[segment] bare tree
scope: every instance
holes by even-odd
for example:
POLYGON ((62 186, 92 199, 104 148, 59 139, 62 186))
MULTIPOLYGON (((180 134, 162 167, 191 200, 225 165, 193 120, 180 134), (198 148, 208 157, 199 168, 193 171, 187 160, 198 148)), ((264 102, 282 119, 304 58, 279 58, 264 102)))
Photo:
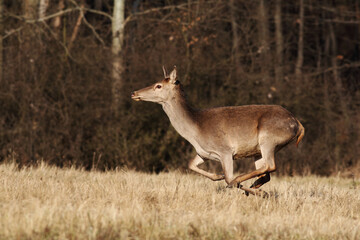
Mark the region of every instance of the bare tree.
POLYGON ((23 2, 24 6, 24 12, 25 18, 31 19, 35 19, 37 15, 37 9, 39 2, 39 0, 26 0, 23 2))
POLYGON ((39 5, 39 14, 38 12, 39 18, 44 18, 46 16, 46 12, 49 4, 49 0, 40 0, 39 5))
POLYGON ((276 58, 275 75, 275 79, 277 84, 281 83, 283 79, 283 53, 284 45, 283 41, 282 24, 282 17, 281 0, 276 0, 275 5, 275 14, 274 18, 275 24, 275 30, 276 50, 276 58))
MULTIPOLYGON (((23 42, 23 49, 25 52, 27 57, 31 58, 31 60, 36 53, 36 52, 33 46, 33 44, 36 42, 32 40, 34 40, 36 35, 35 31, 32 25, 27 25, 24 31, 23 32, 23 38, 25 39, 23 42)), ((38 11, 39 0, 25 0, 23 3, 23 10, 25 19, 29 20, 33 20, 37 19, 38 11)))
POLYGON ((233 64, 235 68, 235 72, 238 73, 240 69, 239 54, 239 46, 238 25, 236 19, 236 10, 234 2, 234 0, 230 0, 229 4, 231 15, 232 35, 233 33, 232 44, 232 64, 233 64))
POLYGON ((4 15, 3 17, 4 7, 3 0, 0 0, 0 84, 2 83, 3 77, 3 39, 4 25, 3 20, 4 22, 4 15))
MULTIPOLYGON (((68 45, 68 51, 70 51, 77 36, 80 28, 81 22, 82 22, 84 13, 81 11, 80 11, 76 22, 70 39, 68 45)), ((84 0, 81 0, 80 7, 83 8, 84 8, 84 0)))
MULTIPOLYGON (((259 31, 259 39, 260 44, 259 51, 261 58, 261 67, 263 78, 265 79, 269 77, 269 67, 270 61, 269 50, 270 46, 269 41, 270 43, 269 30, 269 26, 266 2, 265 0, 260 0, 259 5, 258 25, 259 31)), ((266 85, 268 85, 268 81, 265 81, 266 85)))
POLYGON ((302 78, 302 71, 304 55, 304 39, 303 41, 304 35, 304 4, 303 0, 299 0, 300 3, 299 18, 297 21, 297 22, 299 25, 299 29, 298 48, 297 59, 295 69, 295 73, 297 84, 297 86, 301 86, 299 85, 302 78))
POLYGON ((343 88, 342 83, 338 69, 337 48, 337 43, 336 38, 332 24, 333 23, 329 23, 329 30, 331 42, 331 63, 333 71, 332 71, 335 84, 335 86, 336 92, 338 96, 342 114, 344 118, 344 122, 345 126, 344 127, 343 134, 347 137, 349 131, 349 127, 350 123, 349 118, 348 108, 343 92, 343 88))
MULTIPOLYGON (((61 15, 59 15, 54 18, 52 23, 55 30, 58 30, 61 25, 61 15)), ((64 0, 59 0, 58 7, 57 6, 58 11, 62 11, 64 8, 65 7, 64 0)))
MULTIPOLYGON (((328 72, 323 74, 323 79, 324 83, 322 87, 323 91, 323 96, 325 115, 326 119, 330 119, 331 117, 331 103, 329 93, 329 76, 328 72)), ((329 34, 326 34, 325 44, 324 49, 324 55, 326 56, 330 56, 330 38, 329 34)), ((331 135, 331 128, 330 123, 328 124, 324 124, 324 129, 325 133, 324 136, 325 138, 325 142, 329 141, 329 139, 331 135)), ((316 43, 319 45, 318 48, 318 61, 317 68, 320 73, 321 70, 321 59, 322 55, 321 50, 320 43, 316 43)), ((324 66, 322 67, 328 68, 328 62, 324 60, 324 66)), ((331 158, 330 154, 331 152, 332 151, 327 151, 328 156, 326 157, 331 158)), ((327 143, 326 145, 326 149, 329 150, 329 147, 327 143)), ((326 31, 323 29, 322 31, 324 36, 326 31)), ((320 42, 320 40, 317 41, 320 42)))
POLYGON ((122 55, 121 57, 123 47, 124 37, 124 31, 125 9, 125 0, 114 0, 114 5, 112 25, 112 52, 113 56, 112 65, 112 76, 113 80, 112 91, 113 100, 112 105, 114 113, 117 115, 119 106, 120 105, 121 95, 120 91, 122 87, 123 83, 122 74, 124 70, 123 62, 122 55))

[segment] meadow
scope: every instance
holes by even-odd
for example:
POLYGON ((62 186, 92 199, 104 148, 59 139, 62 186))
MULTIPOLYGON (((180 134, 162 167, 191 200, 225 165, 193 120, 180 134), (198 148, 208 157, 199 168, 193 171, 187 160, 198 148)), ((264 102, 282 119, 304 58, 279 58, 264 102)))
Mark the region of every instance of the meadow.
POLYGON ((52 167, 42 163, 38 166, 19 169, 17 165, 12 163, 2 163, 0 167, 0 239, 355 239, 360 239, 360 180, 355 178, 305 176, 285 177, 273 177, 270 183, 266 184, 263 189, 269 192, 272 197, 266 198, 251 196, 245 196, 241 190, 225 188, 225 182, 213 182, 195 174, 177 172, 150 174, 121 169, 114 171, 86 171, 81 169, 52 167))

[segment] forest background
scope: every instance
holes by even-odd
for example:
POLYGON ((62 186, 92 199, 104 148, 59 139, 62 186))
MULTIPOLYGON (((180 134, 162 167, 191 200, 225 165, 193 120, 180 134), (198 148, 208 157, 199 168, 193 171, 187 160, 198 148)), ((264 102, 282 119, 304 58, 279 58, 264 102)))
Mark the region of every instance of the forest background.
MULTIPOLYGON (((144 171, 155 172, 186 168, 188 160, 196 154, 193 147, 176 133, 160 106, 153 103, 138 103, 130 100, 131 91, 147 86, 162 79, 162 64, 170 69, 175 65, 190 102, 198 108, 204 108, 229 105, 262 104, 279 104, 291 111, 306 127, 306 136, 297 150, 293 145, 279 152, 277 157, 278 175, 310 174, 331 175, 339 173, 346 176, 360 176, 360 1, 354 0, 268 0, 247 1, 243 0, 162 0, 93 0, 0 0, 0 162, 15 161, 21 165, 32 165, 42 161, 62 167, 75 165, 89 169, 110 169, 122 167, 144 171)), ((236 161, 237 170, 243 171, 253 167, 252 160, 236 161)), ((211 169, 219 166, 210 164, 211 169)))

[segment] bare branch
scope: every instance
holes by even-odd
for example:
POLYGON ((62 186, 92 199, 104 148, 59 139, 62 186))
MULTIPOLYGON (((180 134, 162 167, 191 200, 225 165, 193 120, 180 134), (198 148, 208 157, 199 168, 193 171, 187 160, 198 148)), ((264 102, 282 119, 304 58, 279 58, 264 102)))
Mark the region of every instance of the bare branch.
MULTIPOLYGON (((81 11, 80 13, 77 20, 72 34, 68 45, 68 49, 70 50, 72 46, 72 45, 76 38, 82 21, 83 17, 83 15, 81 11)), ((84 5, 82 2, 82 6, 84 5)))
POLYGON ((72 56, 70 53, 70 52, 66 45, 60 41, 57 40, 57 36, 56 35, 51 28, 46 22, 43 22, 44 26, 48 29, 50 33, 58 42, 63 48, 67 56, 75 62, 77 62, 72 56))
POLYGON ((3 37, 3 39, 5 39, 13 34, 14 34, 21 31, 24 27, 23 26, 15 29, 12 29, 8 31, 6 31, 6 33, 3 37))
MULTIPOLYGON (((85 11, 89 10, 88 8, 84 8, 84 5, 80 6, 75 2, 77 1, 71 1, 76 7, 58 11, 58 12, 49 15, 41 18, 35 19, 26 19, 25 17, 16 15, 9 12, 7 12, 7 16, 32 24, 40 22, 44 22, 47 20, 61 16, 75 11, 79 11, 80 15, 76 24, 77 27, 81 22, 81 18, 83 20, 86 26, 90 28, 96 38, 100 41, 102 45, 105 45, 104 41, 99 35, 96 31, 94 27, 87 21, 84 15, 84 11, 85 11)), ((103 12, 95 10, 90 10, 91 11, 90 12, 105 16, 111 19, 112 20, 111 16, 103 12)), ((8 37, 14 33, 19 31, 23 28, 22 27, 10 32, 4 36, 4 38, 8 37)), ((75 39, 77 32, 73 32, 76 34, 70 38, 75 39)), ((66 52, 68 53, 68 48, 66 48, 66 52)), ((65 45, 62 46, 65 47, 65 45)), ((76 30, 75 28, 74 31, 76 30)))
POLYGON ((335 68, 336 67, 330 67, 321 71, 314 72, 312 73, 306 74, 307 77, 311 77, 321 75, 330 72, 334 71, 335 69, 338 70, 346 69, 351 68, 356 68, 360 67, 360 62, 352 62, 354 63, 344 64, 342 65, 335 68))
MULTIPOLYGON (((132 21, 138 16, 149 14, 155 12, 157 12, 165 10, 169 10, 180 9, 187 10, 189 3, 184 3, 182 4, 177 5, 173 5, 162 7, 152 8, 141 12, 130 15, 126 18, 124 22, 124 25, 125 27, 128 22, 132 21)), ((198 2, 193 2, 189 4, 195 4, 198 2)))
POLYGON ((78 8, 67 8, 69 9, 62 10, 55 13, 42 18, 34 19, 27 19, 21 16, 16 15, 9 12, 7 12, 7 16, 9 16, 25 22, 28 23, 34 23, 41 22, 57 17, 74 11, 78 11, 80 9, 78 8))
POLYGON ((112 20, 112 16, 110 14, 106 14, 108 13, 102 11, 96 10, 89 8, 83 7, 83 10, 87 12, 90 12, 95 14, 104 16, 110 19, 111 20, 112 20))
POLYGON ((95 37, 100 41, 102 45, 106 45, 105 44, 103 40, 96 31, 94 27, 88 22, 84 15, 82 11, 81 10, 82 14, 82 18, 86 26, 90 28, 92 31, 95 37))
POLYGON ((6 12, 6 15, 10 17, 15 18, 19 20, 23 21, 27 23, 35 23, 44 21, 60 16, 76 11, 87 11, 96 14, 101 15, 107 17, 112 20, 112 16, 104 12, 96 10, 83 7, 81 7, 77 5, 77 7, 72 8, 68 8, 64 10, 61 10, 55 13, 36 19, 27 19, 22 16, 16 15, 9 12, 6 12))
MULTIPOLYGON (((9 12, 7 12, 7 16, 23 21, 27 23, 34 23, 41 22, 57 17, 76 11, 80 11, 84 12, 85 11, 104 16, 110 19, 111 20, 113 20, 113 17, 105 12, 97 10, 84 7, 80 7, 76 2, 77 1, 71 1, 76 7, 72 8, 68 8, 46 16, 41 18, 33 19, 26 19, 25 17, 13 14, 9 12)), ((187 10, 188 3, 183 3, 183 4, 167 6, 163 7, 153 8, 137 13, 130 15, 126 18, 124 22, 124 27, 129 21, 134 21, 137 16, 140 16, 148 14, 165 10, 169 10, 180 9, 187 10)), ((83 17, 85 23, 93 32, 100 42, 104 43, 103 42, 96 32, 93 26, 86 21, 83 17)), ((197 4, 197 0, 196 2, 192 2, 189 4, 197 4)))
POLYGON ((352 20, 348 20, 332 19, 326 19, 322 21, 332 23, 348 24, 356 24, 356 25, 360 24, 360 21, 352 20))
MULTIPOLYGON (((350 16, 354 16, 355 18, 356 14, 356 13, 349 11, 343 10, 341 11, 340 12, 338 8, 323 6, 319 6, 318 8, 322 10, 327 12, 338 13, 342 15, 350 16)), ((304 4, 304 7, 309 8, 314 8, 314 6, 308 4, 304 4)))
POLYGON ((96 38, 100 41, 102 45, 106 45, 105 44, 103 40, 98 34, 93 26, 89 23, 85 17, 84 13, 84 9, 83 4, 80 6, 75 2, 77 1, 71 0, 72 3, 76 6, 77 6, 77 9, 79 9, 81 17, 84 22, 86 26, 90 28, 96 38))

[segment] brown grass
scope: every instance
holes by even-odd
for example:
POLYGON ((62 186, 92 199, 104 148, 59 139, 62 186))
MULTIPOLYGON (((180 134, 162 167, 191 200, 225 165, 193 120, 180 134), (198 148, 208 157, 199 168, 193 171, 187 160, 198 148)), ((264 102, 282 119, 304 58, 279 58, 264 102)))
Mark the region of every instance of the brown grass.
POLYGON ((105 172, 87 171, 75 169, 62 169, 42 164, 38 167, 18 170, 16 164, 1 164, 0 169, 0 239, 7 239, 360 239, 360 179, 347 179, 335 177, 323 178, 314 176, 273 178, 263 189, 272 192, 273 196, 268 199, 252 196, 246 197, 239 189, 225 189, 225 182, 213 182, 197 175, 174 172, 155 175, 122 170, 105 172))

